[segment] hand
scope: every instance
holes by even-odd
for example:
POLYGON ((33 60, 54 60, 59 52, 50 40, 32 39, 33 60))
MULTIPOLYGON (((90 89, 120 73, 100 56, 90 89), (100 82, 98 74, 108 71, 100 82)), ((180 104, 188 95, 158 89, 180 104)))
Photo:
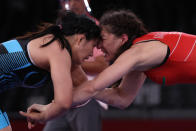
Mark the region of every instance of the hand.
POLYGON ((51 104, 46 105, 34 104, 28 108, 27 111, 27 112, 20 111, 19 113, 23 116, 27 117, 28 127, 29 129, 33 129, 31 128, 35 127, 36 123, 42 123, 46 121, 46 117, 45 112, 49 107, 51 104))

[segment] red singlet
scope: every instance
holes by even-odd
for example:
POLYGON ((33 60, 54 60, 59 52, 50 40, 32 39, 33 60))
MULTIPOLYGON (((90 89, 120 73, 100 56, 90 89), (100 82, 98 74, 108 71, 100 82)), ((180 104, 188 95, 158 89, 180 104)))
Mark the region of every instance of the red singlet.
POLYGON ((188 83, 186 84, 196 83, 196 35, 192 35, 180 32, 152 32, 133 40, 133 44, 140 42, 153 40, 157 40, 167 45, 168 45, 169 49, 170 49, 170 53, 168 58, 164 64, 158 67, 149 70, 145 72, 147 76, 148 77, 153 81, 157 83, 161 84, 165 83, 166 85, 188 83))

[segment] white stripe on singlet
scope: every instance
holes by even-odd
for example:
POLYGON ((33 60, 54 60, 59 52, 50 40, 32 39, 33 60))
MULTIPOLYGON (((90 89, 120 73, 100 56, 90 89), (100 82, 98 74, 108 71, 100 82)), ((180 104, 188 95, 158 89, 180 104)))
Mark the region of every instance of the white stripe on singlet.
POLYGON ((170 54, 170 56, 173 54, 178 45, 181 38, 182 33, 180 33, 179 36, 178 40, 174 48, 170 54))
POLYGON ((184 62, 186 62, 191 54, 195 46, 196 42, 196 39, 189 53, 184 60, 184 62))
POLYGON ((32 59, 28 46, 30 44, 27 44, 27 51, 30 61, 35 65, 36 65, 34 61, 32 59))

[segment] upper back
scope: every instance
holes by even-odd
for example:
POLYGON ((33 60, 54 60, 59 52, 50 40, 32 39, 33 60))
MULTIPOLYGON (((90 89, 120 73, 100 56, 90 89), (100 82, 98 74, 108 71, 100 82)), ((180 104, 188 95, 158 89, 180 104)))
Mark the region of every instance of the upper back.
POLYGON ((47 71, 40 68, 34 65, 31 60, 28 54, 27 47, 29 41, 27 40, 18 40, 14 39, 0 44, 0 62, 1 60, 0 69, 0 80, 1 78, 0 85, 0 92, 6 89, 16 87, 38 87, 43 85, 49 77, 48 78, 49 74, 47 71))

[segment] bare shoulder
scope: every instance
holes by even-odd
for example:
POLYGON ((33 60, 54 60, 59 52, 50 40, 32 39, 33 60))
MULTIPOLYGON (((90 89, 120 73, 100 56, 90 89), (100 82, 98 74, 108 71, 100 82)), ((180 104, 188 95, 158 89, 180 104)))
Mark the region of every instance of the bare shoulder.
POLYGON ((60 43, 58 42, 60 41, 55 40, 57 41, 52 42, 51 44, 47 46, 42 49, 46 56, 48 62, 50 66, 50 67, 49 67, 51 71, 51 68, 52 65, 58 68, 63 67, 63 66, 66 67, 70 68, 71 66, 71 57, 67 49, 66 48, 62 48, 60 43))
POLYGON ((44 47, 40 47, 43 45, 51 41, 53 37, 52 35, 48 35, 35 39, 31 40, 27 46, 29 54, 34 64, 39 67, 48 71, 50 70, 50 65, 51 61, 60 63, 59 62, 61 61, 66 63, 67 64, 71 63, 71 58, 69 53, 66 48, 62 49, 61 47, 61 43, 57 40, 54 41, 48 45, 44 47))
POLYGON ((129 49, 123 53, 124 57, 123 61, 128 63, 133 62, 133 68, 136 70, 140 71, 144 71, 162 63, 165 58, 167 54, 168 46, 165 44, 159 41, 150 41, 148 42, 142 42, 134 45, 129 49), (128 59, 130 60, 125 60, 128 59))
POLYGON ((69 53, 67 49, 66 48, 62 48, 61 45, 61 43, 60 42, 56 40, 57 41, 52 42, 51 44, 46 47, 43 48, 46 48, 45 51, 46 49, 45 53, 47 53, 47 56, 53 58, 53 57, 56 58, 54 57, 62 58, 66 58, 70 60, 71 60, 70 54, 69 53))
POLYGON ((137 53, 140 58, 140 60, 137 68, 140 70, 144 71, 152 68, 158 66, 156 65, 160 65, 165 59, 167 55, 168 47, 169 46, 159 41, 148 41, 150 42, 145 42, 135 45, 134 48, 138 48, 136 49, 140 52, 137 53))
POLYGON ((169 47, 165 44, 159 41, 149 41, 147 42, 143 42, 136 44, 131 47, 133 49, 134 48, 143 50, 150 49, 158 49, 165 48, 169 47))

